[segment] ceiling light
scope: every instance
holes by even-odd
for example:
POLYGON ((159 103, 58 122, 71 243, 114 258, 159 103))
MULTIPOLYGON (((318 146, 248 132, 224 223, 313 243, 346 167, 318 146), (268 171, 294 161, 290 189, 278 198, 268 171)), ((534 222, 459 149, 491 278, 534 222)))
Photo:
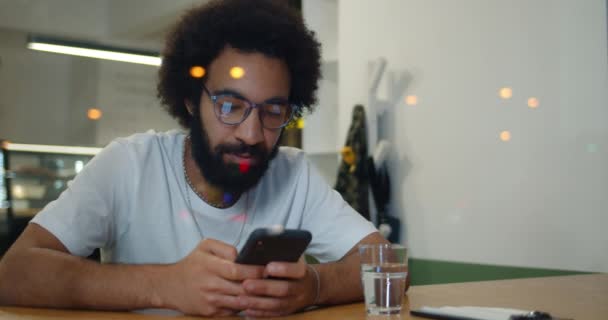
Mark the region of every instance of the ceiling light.
POLYGON ((29 36, 28 41, 27 48, 34 50, 86 57, 109 60, 149 65, 160 66, 162 61, 161 57, 157 53, 102 45, 92 43, 62 40, 45 37, 33 36, 29 36))
POLYGON ((4 143, 3 148, 7 150, 14 151, 28 152, 35 153, 59 153, 63 154, 84 155, 95 155, 100 152, 103 148, 87 147, 59 146, 53 145, 46 145, 26 144, 8 143, 4 143))

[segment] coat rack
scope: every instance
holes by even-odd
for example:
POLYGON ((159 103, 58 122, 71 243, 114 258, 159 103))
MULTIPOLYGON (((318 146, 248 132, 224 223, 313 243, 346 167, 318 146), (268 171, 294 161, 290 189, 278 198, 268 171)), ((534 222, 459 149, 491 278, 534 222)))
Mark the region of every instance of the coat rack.
POLYGON ((370 187, 369 196, 369 211, 372 222, 377 225, 380 232, 386 239, 398 239, 399 235, 400 223, 398 219, 389 215, 387 206, 390 201, 390 182, 387 163, 392 147, 391 143, 387 139, 378 139, 378 129, 379 117, 398 104, 400 99, 412 77, 409 72, 393 73, 389 73, 388 90, 388 99, 379 99, 378 92, 380 83, 386 72, 387 61, 383 56, 370 64, 371 68, 371 81, 369 86, 367 107, 368 145, 368 151, 369 155, 373 161, 373 168, 369 168, 370 176, 378 179, 374 191, 370 187), (378 202, 383 208, 377 208, 378 202), (392 237, 390 237, 393 232, 395 232, 392 237), (383 209, 381 213, 379 209, 383 209))
MULTIPOLYGON (((378 98, 378 90, 380 82, 385 72, 387 62, 385 58, 380 58, 371 64, 372 71, 371 82, 369 88, 369 92, 367 108, 368 132, 368 148, 369 156, 373 158, 374 169, 369 169, 378 172, 384 166, 390 152, 391 146, 387 140, 378 141, 378 117, 384 113, 388 109, 389 105, 388 101, 382 100, 378 98)), ((371 187, 369 191, 370 215, 372 222, 378 226, 380 232, 385 238, 389 237, 392 231, 390 226, 382 222, 378 215, 378 210, 371 187)))

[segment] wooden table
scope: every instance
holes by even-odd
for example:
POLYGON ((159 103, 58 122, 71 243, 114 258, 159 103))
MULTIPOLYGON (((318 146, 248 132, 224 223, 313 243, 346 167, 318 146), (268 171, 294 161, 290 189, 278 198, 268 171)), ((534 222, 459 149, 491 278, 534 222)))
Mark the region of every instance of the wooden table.
MULTIPOLYGON (((443 306, 441 305, 503 307, 527 310, 540 310, 549 312, 555 316, 580 320, 608 320, 608 274, 585 275, 477 282, 421 286, 411 287, 401 315, 389 319, 421 319, 409 315, 409 307, 418 308, 422 306, 443 306)), ((158 316, 129 313, 57 310, 26 308, 0 307, 0 319, 14 320, 87 319, 160 319, 158 316)), ((297 320, 320 319, 326 320, 343 319, 353 320, 366 318, 365 310, 362 303, 352 304, 318 309, 293 315, 286 318, 297 320)), ((193 317, 183 317, 182 319, 202 319, 193 317)))

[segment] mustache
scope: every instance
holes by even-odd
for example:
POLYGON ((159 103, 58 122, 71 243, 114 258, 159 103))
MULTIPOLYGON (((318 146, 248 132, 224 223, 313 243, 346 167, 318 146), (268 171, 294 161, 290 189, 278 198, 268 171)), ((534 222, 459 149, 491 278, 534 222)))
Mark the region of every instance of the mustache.
POLYGON ((238 144, 221 144, 216 146, 215 150, 217 154, 224 153, 242 154, 245 153, 249 154, 253 157, 264 158, 266 157, 266 153, 261 145, 249 145, 242 143, 238 144))

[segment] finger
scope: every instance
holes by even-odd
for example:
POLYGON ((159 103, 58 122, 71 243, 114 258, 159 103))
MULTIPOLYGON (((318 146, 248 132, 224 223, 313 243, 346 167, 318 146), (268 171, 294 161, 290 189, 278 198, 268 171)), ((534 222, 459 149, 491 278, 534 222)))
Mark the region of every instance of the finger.
POLYGON ((286 297, 292 295, 294 290, 294 286, 293 282, 289 281, 281 280, 245 280, 242 285, 244 289, 248 294, 253 295, 259 296, 280 297, 286 297))
POLYGON ((235 261, 237 256, 237 250, 235 247, 225 243, 218 240, 208 238, 203 240, 199 244, 199 248, 206 252, 212 253, 214 255, 230 261, 235 261))
POLYGON ((298 279, 304 278, 306 274, 306 264, 302 261, 296 263, 278 262, 271 262, 266 266, 264 274, 273 277, 277 278, 298 279))
POLYGON ((222 309, 222 311, 227 310, 234 312, 238 310, 242 310, 248 307, 248 302, 244 296, 233 296, 231 295, 217 294, 210 293, 205 295, 203 302, 207 304, 216 308, 222 309))
POLYGON ((246 279, 262 279, 264 271, 264 267, 262 266, 246 265, 238 264, 225 260, 218 260, 216 261, 212 261, 208 266, 209 270, 225 279, 235 281, 242 281, 246 279))
POLYGON ((284 311, 288 306, 288 300, 286 299, 271 297, 247 296, 243 297, 243 304, 245 304, 247 310, 273 311, 276 312, 284 311))
POLYGON ((223 294, 236 296, 245 294, 246 292, 244 288, 240 282, 231 281, 217 276, 210 278, 204 282, 203 287, 205 291, 223 294))

